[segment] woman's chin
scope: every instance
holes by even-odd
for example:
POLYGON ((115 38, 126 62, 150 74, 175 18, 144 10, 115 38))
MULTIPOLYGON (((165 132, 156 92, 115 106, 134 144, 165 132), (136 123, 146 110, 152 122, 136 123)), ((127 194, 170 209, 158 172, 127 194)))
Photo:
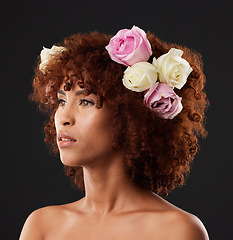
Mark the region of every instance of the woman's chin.
POLYGON ((81 165, 83 161, 81 159, 69 157, 67 156, 62 157, 64 156, 60 155, 60 159, 62 163, 66 166, 75 167, 81 166, 81 165))

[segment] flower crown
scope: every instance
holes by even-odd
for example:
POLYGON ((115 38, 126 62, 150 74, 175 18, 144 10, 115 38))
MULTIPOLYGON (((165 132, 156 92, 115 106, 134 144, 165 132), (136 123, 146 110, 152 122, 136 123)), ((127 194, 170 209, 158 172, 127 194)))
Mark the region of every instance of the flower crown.
POLYGON ((193 70, 187 61, 181 57, 183 53, 183 51, 179 49, 171 48, 168 53, 161 55, 157 60, 154 56, 152 64, 147 62, 152 54, 151 45, 146 36, 146 33, 141 29, 133 25, 132 30, 126 29, 119 30, 116 35, 111 38, 109 43, 106 48, 112 60, 127 67, 122 80, 125 87, 133 91, 140 92, 147 90, 144 96, 144 102, 145 106, 158 113, 163 119, 172 119, 180 113, 183 107, 181 101, 183 99, 174 92, 173 88, 181 89, 185 84, 189 75, 193 70))
MULTIPOLYGON (((119 30, 116 35, 111 38, 109 44, 105 47, 109 54, 112 60, 127 67, 122 80, 125 87, 133 91, 139 92, 146 91, 144 97, 144 102, 145 106, 158 113, 163 119, 172 119, 182 111, 183 107, 181 101, 183 99, 174 92, 173 88, 181 89, 185 84, 189 75, 193 70, 187 61, 181 57, 183 53, 183 51, 179 49, 171 48, 168 53, 161 55, 157 60, 154 56, 152 64, 148 62, 148 60, 152 54, 151 44, 147 38, 146 33, 141 29, 139 27, 133 26, 131 30, 127 29, 119 30)), ((51 50, 44 47, 40 55, 41 61, 39 68, 44 74, 48 63, 51 59, 58 59, 61 52, 66 50, 66 47, 52 46, 51 50)))

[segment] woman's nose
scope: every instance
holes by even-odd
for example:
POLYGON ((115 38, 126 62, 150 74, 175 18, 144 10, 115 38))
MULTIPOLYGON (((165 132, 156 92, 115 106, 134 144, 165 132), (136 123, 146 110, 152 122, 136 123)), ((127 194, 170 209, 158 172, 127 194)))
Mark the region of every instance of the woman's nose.
POLYGON ((63 109, 63 110, 60 116, 60 124, 63 126, 70 126, 74 125, 75 121, 74 115, 72 109, 67 106, 63 109))
POLYGON ((70 125, 71 123, 67 121, 63 123, 64 127, 66 125, 70 125))

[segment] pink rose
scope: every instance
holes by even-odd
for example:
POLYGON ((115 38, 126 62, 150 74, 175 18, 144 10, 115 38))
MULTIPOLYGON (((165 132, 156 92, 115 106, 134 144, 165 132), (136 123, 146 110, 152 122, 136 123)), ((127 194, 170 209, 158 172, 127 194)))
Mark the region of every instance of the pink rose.
POLYGON ((181 102, 182 98, 178 96, 168 84, 156 82, 156 83, 152 85, 150 89, 148 90, 144 96, 144 104, 152 110, 158 112, 161 117, 167 119, 172 119, 181 112, 182 108, 183 108, 181 102))
POLYGON ((146 33, 141 29, 135 26, 133 26, 131 30, 127 29, 123 29, 118 31, 116 35, 112 37, 109 43, 106 47, 107 50, 112 60, 125 66, 131 66, 137 62, 148 61, 149 58, 152 54, 151 46, 146 36, 146 33))

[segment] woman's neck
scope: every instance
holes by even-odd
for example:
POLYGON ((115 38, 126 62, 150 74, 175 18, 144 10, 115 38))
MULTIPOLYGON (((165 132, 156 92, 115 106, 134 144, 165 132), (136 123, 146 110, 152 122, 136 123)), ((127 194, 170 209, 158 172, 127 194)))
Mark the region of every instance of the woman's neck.
POLYGON ((146 193, 151 194, 151 193, 139 187, 134 183, 131 182, 130 178, 125 169, 123 165, 123 155, 119 154, 107 160, 101 162, 107 164, 99 164, 91 167, 89 166, 83 167, 84 176, 85 192, 85 196, 82 200, 82 207, 84 211, 86 210, 95 214, 102 215, 106 215, 110 213, 119 213, 127 211, 133 210, 134 204, 138 201, 142 201, 142 193, 146 193))

